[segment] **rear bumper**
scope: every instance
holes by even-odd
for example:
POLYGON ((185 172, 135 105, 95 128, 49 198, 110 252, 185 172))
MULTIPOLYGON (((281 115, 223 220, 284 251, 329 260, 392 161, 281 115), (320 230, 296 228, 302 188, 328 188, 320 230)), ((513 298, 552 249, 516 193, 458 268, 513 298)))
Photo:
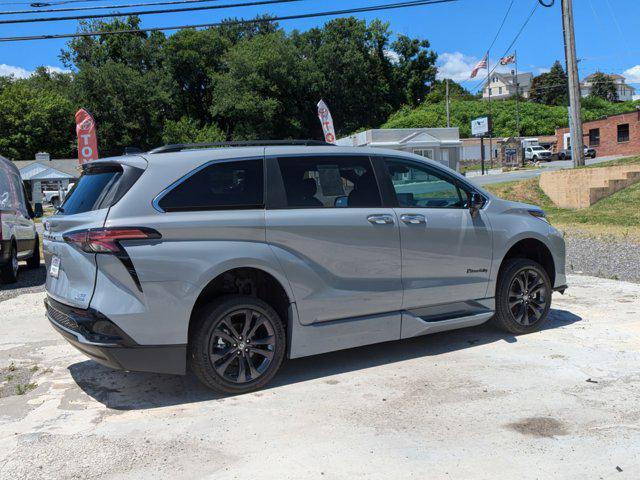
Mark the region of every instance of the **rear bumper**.
POLYGON ((54 329, 64 337, 70 344, 90 358, 101 364, 114 369, 134 371, 184 375, 186 370, 186 358, 187 350, 186 345, 160 345, 154 346, 138 345, 120 331, 117 326, 100 314, 90 309, 82 310, 62 304, 50 298, 46 298, 45 303, 48 318, 54 329), (108 331, 110 335, 95 333, 95 330, 108 331))

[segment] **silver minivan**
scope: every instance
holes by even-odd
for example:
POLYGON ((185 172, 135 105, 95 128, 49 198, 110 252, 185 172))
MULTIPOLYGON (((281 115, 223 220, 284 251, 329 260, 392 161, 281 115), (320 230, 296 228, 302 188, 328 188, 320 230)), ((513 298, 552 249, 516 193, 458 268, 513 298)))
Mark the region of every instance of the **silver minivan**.
POLYGON ((0 156, 0 283, 13 283, 17 282, 20 269, 20 261, 26 261, 27 268, 38 268, 40 264, 40 250, 39 239, 33 219, 34 213, 28 199, 25 188, 18 169, 10 160, 0 156))
POLYGON ((509 333, 522 334, 541 329, 549 311, 553 291, 566 289, 564 240, 538 207, 498 199, 449 169, 417 155, 391 150, 318 145, 313 142, 267 142, 256 145, 171 145, 142 154, 90 162, 58 212, 45 222, 44 253, 48 271, 46 309, 51 324, 74 346, 98 362, 117 369, 182 374, 191 369, 205 385, 228 395, 259 389, 273 378, 285 357, 294 358, 481 324, 489 320, 509 333))

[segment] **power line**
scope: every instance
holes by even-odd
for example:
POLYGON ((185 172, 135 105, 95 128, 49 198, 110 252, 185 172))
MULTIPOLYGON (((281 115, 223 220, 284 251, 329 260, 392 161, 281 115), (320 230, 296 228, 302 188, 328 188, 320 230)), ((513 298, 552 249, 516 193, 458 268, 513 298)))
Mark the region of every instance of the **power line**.
POLYGON ((187 12, 241 7, 296 2, 302 0, 260 0, 234 4, 214 5, 167 9, 149 10, 142 10, 127 12, 123 14, 115 12, 100 14, 81 15, 57 17, 42 17, 27 19, 23 18, 19 19, 0 20, 0 24, 11 24, 32 23, 61 21, 94 19, 105 18, 124 15, 138 15, 161 14, 187 12))
POLYGON ((497 39, 503 28, 507 18, 513 6, 515 0, 511 0, 511 1, 507 10, 505 14, 498 30, 495 35, 493 40, 487 51, 490 51, 491 49, 494 45, 497 39))
MULTIPOLYGON (((58 8, 44 9, 41 8, 28 10, 18 10, 0 11, 0 15, 13 15, 20 14, 43 13, 61 12, 82 11, 89 11, 107 9, 112 9, 155 6, 164 5, 191 4, 194 3, 210 3, 220 0, 168 0, 166 1, 159 1, 143 3, 124 4, 114 5, 103 5, 95 6, 73 7, 58 8)), ((44 3, 40 5, 46 6, 53 5, 51 4, 44 3)), ((95 0, 98 1, 105 1, 103 0, 95 0)), ((38 5, 37 3, 31 5, 38 5)))
POLYGON ((252 24, 312 18, 378 11, 430 5, 455 2, 460 0, 417 0, 413 1, 401 2, 389 4, 384 4, 373 6, 340 10, 316 12, 312 13, 276 17, 249 19, 229 20, 221 22, 197 24, 178 25, 172 26, 101 31, 78 32, 74 33, 25 36, 7 37, 0 37, 0 42, 9 42, 75 38, 97 36, 104 36, 145 32, 164 31, 176 30, 190 28, 199 28, 218 27, 228 25, 237 25, 252 24))
MULTIPOLYGON (((509 53, 517 41, 527 25, 533 16, 535 12, 540 5, 539 0, 534 0, 535 4, 525 21, 517 33, 512 41, 501 56, 502 58, 509 54, 509 53)), ((489 77, 494 72, 499 65, 499 62, 488 72, 487 77, 489 77)), ((483 80, 475 85, 471 90, 474 90, 486 82, 483 80)))

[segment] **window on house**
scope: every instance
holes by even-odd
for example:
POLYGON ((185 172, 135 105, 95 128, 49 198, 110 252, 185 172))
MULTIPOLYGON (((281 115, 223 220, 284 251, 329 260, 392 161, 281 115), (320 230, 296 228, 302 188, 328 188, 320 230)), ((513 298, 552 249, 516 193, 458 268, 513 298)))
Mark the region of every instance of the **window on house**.
POLYGON ((492 95, 492 90, 494 89, 490 88, 489 89, 489 95, 492 95))
POLYGON ((599 128, 594 128, 596 129, 590 129, 589 132, 589 146, 594 147, 599 146, 600 142, 600 132, 599 128))
POLYGON ((500 96, 503 92, 503 87, 499 87, 499 92, 498 92, 500 96))
POLYGON ((415 149, 414 148, 413 153, 424 157, 429 159, 434 160, 434 150, 432 149, 415 149))
POLYGON ((629 133, 629 124, 621 124, 617 126, 617 141, 620 142, 625 142, 629 141, 630 136, 629 133))

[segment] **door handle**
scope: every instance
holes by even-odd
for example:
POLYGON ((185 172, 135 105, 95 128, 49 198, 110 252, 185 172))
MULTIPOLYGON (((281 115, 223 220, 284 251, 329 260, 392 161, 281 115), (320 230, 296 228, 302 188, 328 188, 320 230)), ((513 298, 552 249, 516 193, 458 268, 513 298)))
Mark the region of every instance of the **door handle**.
POLYGON ((400 217, 401 221, 407 224, 425 224, 426 222, 425 216, 420 214, 402 214, 400 217))
POLYGON ((394 222, 393 218, 391 215, 381 214, 377 214, 375 215, 370 215, 366 218, 370 223, 379 225, 386 224, 393 224, 394 222))

